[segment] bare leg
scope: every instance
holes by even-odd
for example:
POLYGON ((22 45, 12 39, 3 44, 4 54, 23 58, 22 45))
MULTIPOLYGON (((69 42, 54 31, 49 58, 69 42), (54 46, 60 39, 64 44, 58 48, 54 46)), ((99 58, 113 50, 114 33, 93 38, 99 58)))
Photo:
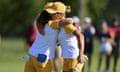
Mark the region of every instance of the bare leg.
POLYGON ((54 70, 55 72, 59 72, 59 69, 62 68, 63 63, 63 59, 61 58, 56 58, 53 60, 54 70))
POLYGON ((63 63, 63 58, 61 56, 61 48, 58 46, 56 46, 55 55, 55 57, 53 61, 54 70, 55 72, 59 72, 62 67, 63 63))

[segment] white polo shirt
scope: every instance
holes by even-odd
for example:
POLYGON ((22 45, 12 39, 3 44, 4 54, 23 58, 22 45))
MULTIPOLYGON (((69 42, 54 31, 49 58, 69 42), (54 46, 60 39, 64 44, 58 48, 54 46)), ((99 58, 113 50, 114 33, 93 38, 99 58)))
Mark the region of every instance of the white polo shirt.
POLYGON ((45 35, 42 35, 38 32, 37 31, 37 35, 36 39, 33 44, 29 51, 29 55, 30 54, 37 57, 39 53, 40 54, 44 54, 47 55, 48 59, 50 59, 54 58, 55 52, 56 43, 58 35, 58 29, 54 29, 50 26, 54 26, 55 25, 47 24, 46 24, 44 29, 45 35))
POLYGON ((61 28, 59 34, 58 38, 60 45, 62 49, 62 57, 65 58, 77 58, 79 56, 79 52, 78 43, 76 36, 71 33, 75 30, 75 27, 72 25, 68 25, 68 26, 61 28))

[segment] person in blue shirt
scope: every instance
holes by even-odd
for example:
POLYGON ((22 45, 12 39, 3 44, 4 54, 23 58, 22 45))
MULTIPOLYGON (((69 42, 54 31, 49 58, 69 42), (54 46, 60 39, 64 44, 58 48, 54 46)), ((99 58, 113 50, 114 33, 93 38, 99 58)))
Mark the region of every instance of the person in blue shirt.
POLYGON ((85 39, 85 51, 84 49, 85 54, 89 55, 88 56, 88 60, 89 58, 88 63, 88 72, 90 72, 91 62, 91 58, 93 51, 93 36, 95 33, 95 29, 91 24, 91 18, 87 17, 83 19, 85 20, 82 22, 84 22, 83 26, 84 24, 83 28, 83 32, 85 39))

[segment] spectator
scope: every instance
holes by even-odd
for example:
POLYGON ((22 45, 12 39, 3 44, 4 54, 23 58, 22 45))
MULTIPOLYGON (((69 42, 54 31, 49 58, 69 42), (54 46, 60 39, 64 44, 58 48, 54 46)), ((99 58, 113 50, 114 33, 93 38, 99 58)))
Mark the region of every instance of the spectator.
POLYGON ((109 72, 110 60, 111 53, 112 51, 111 38, 109 33, 108 32, 108 25, 106 21, 104 20, 102 20, 101 23, 101 28, 98 35, 99 43, 100 46, 98 47, 100 48, 99 51, 99 60, 98 65, 97 72, 100 72, 100 68, 102 63, 104 53, 105 55, 106 53, 106 67, 105 72, 109 72))
POLYGON ((74 26, 82 32, 82 29, 80 25, 81 25, 80 22, 80 21, 79 17, 75 16, 72 17, 74 26))
POLYGON ((88 63, 88 71, 90 72, 91 67, 90 69, 91 65, 91 58, 93 51, 93 36, 95 33, 95 28, 92 26, 91 22, 91 18, 88 17, 84 18, 84 22, 83 20, 84 26, 83 31, 85 38, 85 51, 84 49, 86 55, 87 53, 88 56, 88 60, 89 58, 88 63))
POLYGON ((109 29, 110 34, 113 40, 112 47, 113 45, 113 53, 114 59, 113 72, 116 72, 117 62, 118 64, 119 51, 119 45, 120 35, 120 31, 119 22, 119 18, 118 17, 114 17, 112 20, 112 25, 109 29))
POLYGON ((32 25, 28 28, 26 35, 26 48, 27 50, 31 47, 33 43, 36 38, 37 31, 36 22, 35 20, 32 25))

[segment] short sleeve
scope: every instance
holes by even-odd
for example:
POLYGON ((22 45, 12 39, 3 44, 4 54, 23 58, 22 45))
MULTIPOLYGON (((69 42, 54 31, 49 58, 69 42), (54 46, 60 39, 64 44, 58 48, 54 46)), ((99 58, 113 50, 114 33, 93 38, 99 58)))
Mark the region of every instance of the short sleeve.
POLYGON ((51 28, 57 30, 59 28, 58 25, 58 21, 49 21, 48 23, 51 28))
POLYGON ((76 30, 75 26, 72 24, 68 24, 63 27, 66 33, 69 34, 73 32, 75 30, 76 30))

